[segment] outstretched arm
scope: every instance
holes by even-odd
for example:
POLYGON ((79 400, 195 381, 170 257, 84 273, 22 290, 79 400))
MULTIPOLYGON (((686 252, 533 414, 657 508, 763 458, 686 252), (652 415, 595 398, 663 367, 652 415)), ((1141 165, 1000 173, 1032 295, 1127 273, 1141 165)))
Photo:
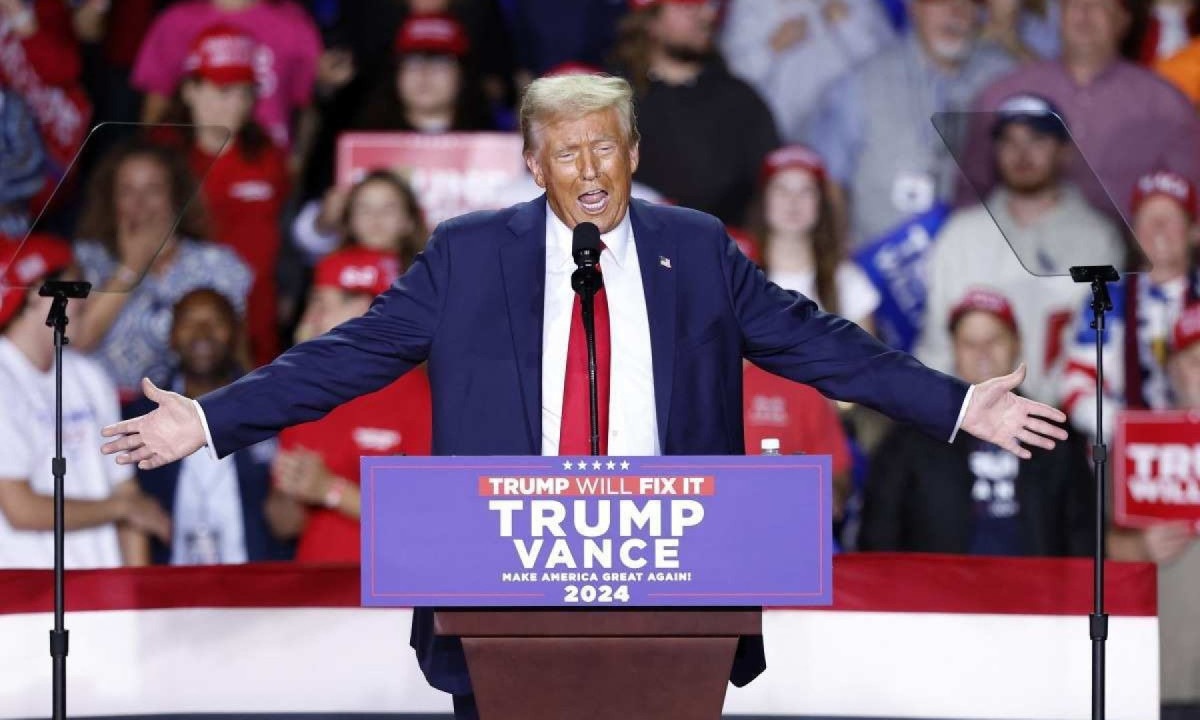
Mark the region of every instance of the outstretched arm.
POLYGON ((438 242, 438 231, 410 269, 387 291, 377 298, 366 314, 345 323, 320 337, 296 346, 269 364, 216 391, 201 397, 196 405, 178 394, 162 391, 147 381, 143 385, 148 397, 160 405, 151 413, 106 427, 102 435, 115 439, 101 447, 105 454, 119 453, 118 463, 135 463, 148 470, 179 459, 210 443, 219 457, 277 434, 282 428, 317 419, 342 403, 385 386, 427 359, 440 316, 447 283, 449 259, 444 243, 438 242))
POLYGON ((830 398, 868 405, 898 421, 914 424, 933 436, 950 441, 959 429, 1002 447, 1025 459, 1031 455, 1019 442, 1047 449, 1066 437, 1066 431, 1046 421, 1065 422, 1065 415, 1056 409, 1018 396, 1011 391, 1025 378, 1024 366, 1011 374, 969 388, 965 382, 926 367, 906 353, 888 347, 850 321, 819 310, 811 300, 767 282, 765 275, 728 240, 722 258, 734 313, 740 322, 745 357, 771 372, 813 386, 830 398))

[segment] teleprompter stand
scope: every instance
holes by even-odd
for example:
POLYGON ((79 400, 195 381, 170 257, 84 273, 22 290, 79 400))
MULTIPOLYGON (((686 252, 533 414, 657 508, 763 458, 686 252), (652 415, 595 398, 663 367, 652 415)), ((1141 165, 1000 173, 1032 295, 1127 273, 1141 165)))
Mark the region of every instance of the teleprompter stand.
POLYGON ((65 603, 64 582, 64 555, 65 533, 64 510, 64 485, 66 473, 66 460, 63 454, 62 363, 64 346, 68 344, 66 329, 68 323, 67 308, 70 299, 85 299, 92 289, 89 282, 52 280, 45 282, 38 291, 40 296, 54 298, 45 324, 54 329, 55 361, 55 455, 51 462, 54 482, 54 625, 50 633, 50 649, 53 665, 52 688, 53 720, 66 720, 66 659, 68 652, 68 632, 64 626, 65 603))
POLYGON ((1092 643, 1092 720, 1103 720, 1105 716, 1105 653, 1108 630, 1108 616, 1104 611, 1104 536, 1106 502, 1105 469, 1107 458, 1107 446, 1104 440, 1103 419, 1104 397, 1103 350, 1103 336, 1105 329, 1105 314, 1113 309, 1107 283, 1118 281, 1119 275, 1115 267, 1104 265, 1074 266, 1070 268, 1071 277, 1077 283, 1087 283, 1091 286, 1093 318, 1091 326, 1095 331, 1096 375, 1096 416, 1097 429, 1093 453, 1095 480, 1095 542, 1093 562, 1094 566, 1094 611, 1089 617, 1090 635, 1092 643))

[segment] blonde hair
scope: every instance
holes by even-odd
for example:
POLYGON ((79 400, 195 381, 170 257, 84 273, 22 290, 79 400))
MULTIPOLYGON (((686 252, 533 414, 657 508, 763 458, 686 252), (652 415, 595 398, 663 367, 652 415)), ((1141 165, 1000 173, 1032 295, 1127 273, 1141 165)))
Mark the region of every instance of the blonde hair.
POLYGON ((592 113, 612 109, 616 111, 626 139, 632 148, 639 140, 633 104, 633 90, 624 78, 598 74, 570 74, 540 78, 530 83, 523 95, 519 113, 524 155, 534 153, 536 133, 545 125, 563 119, 576 119, 592 113))

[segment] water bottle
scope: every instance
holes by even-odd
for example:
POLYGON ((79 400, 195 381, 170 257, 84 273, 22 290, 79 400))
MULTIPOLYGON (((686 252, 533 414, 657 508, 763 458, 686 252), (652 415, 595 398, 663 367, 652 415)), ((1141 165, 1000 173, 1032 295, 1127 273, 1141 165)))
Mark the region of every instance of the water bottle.
POLYGON ((764 438, 761 442, 761 454, 767 456, 777 456, 781 455, 780 448, 780 440, 777 438, 764 438))

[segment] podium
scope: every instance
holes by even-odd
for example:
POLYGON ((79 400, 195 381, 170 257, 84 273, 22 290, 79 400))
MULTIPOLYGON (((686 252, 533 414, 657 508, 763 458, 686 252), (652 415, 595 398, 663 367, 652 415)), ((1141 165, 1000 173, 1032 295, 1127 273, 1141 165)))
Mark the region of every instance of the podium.
POLYGON ((630 720, 660 720, 664 718, 713 719, 720 718, 739 635, 761 635, 761 609, 533 610, 497 610, 441 610, 434 614, 436 633, 461 637, 481 718, 500 720, 543 720, 619 718, 630 720))
MULTIPOLYGON (((588 458, 488 457, 362 458, 363 534, 362 599, 364 606, 432 607, 432 635, 460 640, 463 658, 421 659, 424 667, 466 667, 482 720, 719 719, 741 637, 762 635, 762 606, 829 605, 832 599, 829 456, 588 458)), ((441 653, 457 644, 441 641, 441 653)))

